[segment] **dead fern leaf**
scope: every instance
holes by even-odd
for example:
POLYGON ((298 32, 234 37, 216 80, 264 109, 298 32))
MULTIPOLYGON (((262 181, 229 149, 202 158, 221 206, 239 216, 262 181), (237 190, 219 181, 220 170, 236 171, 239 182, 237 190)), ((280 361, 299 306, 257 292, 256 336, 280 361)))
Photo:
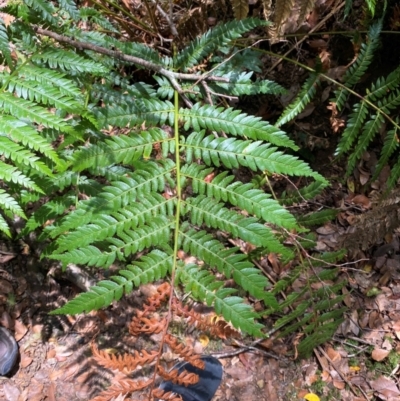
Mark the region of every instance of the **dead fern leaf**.
POLYGON ((179 342, 177 338, 169 334, 167 334, 164 339, 166 344, 173 350, 173 352, 179 355, 184 358, 187 362, 200 369, 204 369, 205 366, 203 361, 200 358, 202 357, 199 355, 195 355, 192 348, 183 344, 179 342))
POLYGON ((199 376, 194 373, 191 373, 186 371, 182 371, 181 373, 176 369, 174 369, 168 372, 160 365, 159 367, 158 365, 158 372, 161 377, 163 377, 163 379, 167 381, 171 381, 176 384, 187 386, 196 384, 199 380, 199 376))
POLYGON ((272 11, 272 0, 261 0, 263 8, 263 14, 266 21, 269 21, 272 11))
POLYGON ((142 334, 150 334, 159 333, 163 331, 165 327, 166 321, 165 319, 160 320, 155 317, 147 318, 144 316, 139 317, 137 316, 133 318, 131 323, 129 327, 129 331, 131 334, 136 336, 142 334))
POLYGON ((123 379, 114 383, 106 390, 91 400, 92 401, 110 401, 112 398, 120 396, 120 395, 125 396, 133 392, 139 391, 144 389, 148 387, 152 384, 153 380, 152 379, 146 380, 141 380, 136 381, 131 379, 123 379))
POLYGON ((230 0, 233 8, 234 15, 236 20, 241 20, 247 17, 247 16, 249 9, 248 0, 230 0))
POLYGON ((301 25, 304 21, 308 13, 313 9, 316 2, 316 0, 300 0, 300 11, 298 21, 298 25, 301 25))
POLYGON ((390 193, 380 200, 374 205, 373 209, 361 215, 356 217, 356 222, 351 228, 351 232, 345 235, 341 241, 345 245, 348 250, 353 251, 360 249, 365 250, 374 245, 382 241, 386 234, 390 233, 397 228, 400 227, 400 210, 399 206, 400 202, 400 189, 393 189, 390 193))
POLYGON ((182 397, 179 395, 175 393, 171 392, 165 392, 164 390, 157 388, 152 391, 152 396, 156 399, 161 399, 167 401, 182 401, 182 397))
POLYGON ((216 322, 215 315, 210 316, 208 315, 203 315, 191 309, 186 305, 182 305, 182 303, 175 299, 174 299, 172 303, 172 307, 175 313, 179 316, 185 316, 188 320, 188 324, 194 326, 199 330, 205 331, 209 332, 212 336, 218 337, 222 339, 231 338, 235 338, 240 337, 240 333, 232 327, 225 321, 220 317, 216 322))
POLYGON ((295 0, 276 0, 275 7, 274 18, 274 22, 277 27, 279 27, 284 23, 291 13, 293 9, 295 2, 295 0))
POLYGON ((128 373, 134 370, 139 366, 144 366, 149 364, 155 360, 159 354, 158 351, 154 351, 148 352, 144 349, 140 354, 137 350, 132 354, 114 355, 98 349, 96 345, 92 342, 91 348, 94 358, 98 364, 106 368, 111 369, 116 369, 125 372, 127 371, 128 373))

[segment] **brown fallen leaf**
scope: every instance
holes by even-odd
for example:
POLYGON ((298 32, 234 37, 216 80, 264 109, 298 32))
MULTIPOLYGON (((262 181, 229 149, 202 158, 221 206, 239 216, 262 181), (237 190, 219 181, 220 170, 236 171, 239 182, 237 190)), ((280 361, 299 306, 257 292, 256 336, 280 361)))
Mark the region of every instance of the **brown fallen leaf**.
POLYGON ((369 209, 371 206, 371 201, 364 195, 360 194, 353 197, 352 202, 353 203, 362 207, 365 209, 369 209))
POLYGON ((346 384, 343 380, 333 380, 333 383, 334 387, 340 390, 343 390, 345 388, 346 384))
POLYGON ((25 368, 27 367, 32 363, 33 359, 24 352, 22 353, 21 354, 20 366, 21 368, 25 368))
POLYGON ((375 361, 379 362, 383 360, 389 355, 390 351, 379 348, 375 348, 372 352, 371 356, 375 361))
POLYGON ((15 323, 15 337, 16 341, 20 341, 25 335, 28 331, 28 329, 23 323, 18 320, 16 320, 15 323))
POLYGON ((332 362, 336 362, 341 360, 341 356, 339 352, 338 352, 331 347, 327 347, 329 348, 326 351, 327 355, 328 355, 332 362))
POLYGON ((381 398, 383 395, 383 399, 387 399, 390 397, 399 397, 400 395, 400 391, 397 386, 395 381, 387 378, 383 376, 382 376, 377 379, 370 382, 371 388, 380 394, 381 398))

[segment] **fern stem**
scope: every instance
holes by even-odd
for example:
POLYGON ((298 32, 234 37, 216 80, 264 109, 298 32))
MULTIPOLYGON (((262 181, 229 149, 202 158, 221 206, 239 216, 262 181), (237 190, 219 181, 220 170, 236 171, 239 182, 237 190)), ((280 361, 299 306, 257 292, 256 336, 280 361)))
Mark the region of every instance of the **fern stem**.
POLYGON ((278 201, 280 200, 278 199, 277 199, 276 195, 273 189, 269 179, 268 176, 267 172, 264 173, 264 178, 270 190, 270 192, 275 200, 278 201))
POLYGON ((178 250, 178 242, 180 223, 180 211, 182 199, 181 176, 180 153, 179 126, 179 93, 175 89, 174 94, 174 129, 175 151, 176 177, 176 188, 177 198, 175 219, 174 242, 174 253, 172 269, 171 274, 172 287, 174 283, 174 275, 176 270, 178 250))

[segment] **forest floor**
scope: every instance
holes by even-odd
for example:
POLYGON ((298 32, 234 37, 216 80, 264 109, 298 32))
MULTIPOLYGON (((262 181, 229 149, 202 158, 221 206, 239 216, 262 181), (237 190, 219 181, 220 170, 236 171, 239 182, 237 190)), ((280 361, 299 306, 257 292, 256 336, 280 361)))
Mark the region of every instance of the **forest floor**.
MULTIPOLYGON (((188 330, 184 320, 177 321, 177 337, 194 347, 196 354, 213 354, 222 362, 224 373, 223 380, 213 400, 217 401, 300 400, 312 393, 322 400, 341 401, 381 400, 400 400, 400 232, 392 231, 379 241, 349 249, 336 281, 320 283, 327 287, 345 279, 343 304, 348 308, 343 321, 334 337, 321 346, 307 359, 296 358, 296 349, 299 339, 296 334, 283 338, 274 335, 259 343, 247 338, 214 341, 197 330, 188 330)), ((104 310, 94 311, 88 315, 56 316, 47 314, 82 291, 74 280, 61 273, 58 264, 39 260, 40 251, 33 242, 0 243, 0 325, 11 330, 19 345, 19 359, 11 373, 0 379, 0 400, 15 401, 77 401, 90 400, 112 383, 115 373, 98 365, 90 350, 93 342, 112 354, 156 347, 160 339, 156 335, 146 339, 132 336, 128 328, 129 323, 148 295, 154 293, 154 286, 139 288, 104 310)), ((312 103, 285 129, 301 148, 300 156, 331 182, 331 186, 311 202, 301 203, 292 208, 292 212, 330 208, 339 211, 334 221, 311 229, 317 236, 316 252, 335 251, 352 243, 343 243, 346 234, 351 233, 359 216, 374 211, 374 200, 384 192, 390 169, 388 164, 373 184, 369 183, 382 143, 373 143, 353 173, 345 180, 346 160, 336 160, 334 154, 340 131, 340 118, 334 119, 327 105, 333 87, 325 82, 312 103)), ((298 45, 295 40, 273 45, 271 49, 282 54, 289 50, 304 64, 311 64, 317 55, 329 57, 332 63, 332 74, 351 62, 354 56, 351 38, 346 36, 331 37, 321 35, 298 45)), ((308 74, 295 64, 283 63, 269 70, 277 58, 265 56, 262 77, 277 81, 288 89, 294 97, 308 74)), ((292 99, 290 95, 285 97, 260 96, 256 99, 242 99, 237 107, 272 121, 292 99)), ((390 71, 398 66, 399 54, 392 50, 400 48, 384 38, 380 59, 386 60, 384 67, 376 63, 366 77, 366 85, 375 80, 378 70, 390 71)), ((270 257, 258 261, 272 283, 283 277, 293 265, 283 265, 270 257)), ((291 190, 293 184, 272 176, 270 185, 278 193, 291 190)), ((106 279, 111 272, 91 270, 87 281, 106 279)), ((338 20, 333 19, 324 29, 337 28, 338 20)), ((274 323, 272 316, 263 323, 272 328, 274 323)), ((299 278, 292 289, 300 288, 304 283, 299 278)), ((172 356, 169 367, 174 364, 172 356)))

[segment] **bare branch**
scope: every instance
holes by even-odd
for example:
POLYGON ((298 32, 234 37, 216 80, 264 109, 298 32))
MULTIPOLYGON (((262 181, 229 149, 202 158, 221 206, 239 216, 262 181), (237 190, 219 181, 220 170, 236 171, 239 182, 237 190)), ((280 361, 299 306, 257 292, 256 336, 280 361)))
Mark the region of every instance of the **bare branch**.
POLYGON ((171 34, 176 37, 177 35, 178 37, 178 32, 175 25, 170 17, 171 16, 167 14, 158 3, 156 0, 151 0, 152 3, 156 5, 157 9, 161 15, 165 18, 168 23, 169 27, 170 25, 171 34))
POLYGON ((84 49, 93 51, 97 53, 106 55, 110 57, 135 64, 156 72, 166 77, 171 83, 174 89, 178 91, 186 105, 191 108, 192 104, 184 94, 185 92, 178 83, 178 80, 186 80, 199 82, 203 81, 216 82, 223 82, 230 83, 228 78, 209 75, 209 73, 205 73, 201 75, 174 72, 167 69, 158 64, 145 60, 141 58, 125 54, 118 50, 111 50, 91 43, 78 41, 69 37, 61 35, 43 28, 33 25, 33 29, 39 34, 52 38, 59 42, 65 43, 78 49, 84 49))

